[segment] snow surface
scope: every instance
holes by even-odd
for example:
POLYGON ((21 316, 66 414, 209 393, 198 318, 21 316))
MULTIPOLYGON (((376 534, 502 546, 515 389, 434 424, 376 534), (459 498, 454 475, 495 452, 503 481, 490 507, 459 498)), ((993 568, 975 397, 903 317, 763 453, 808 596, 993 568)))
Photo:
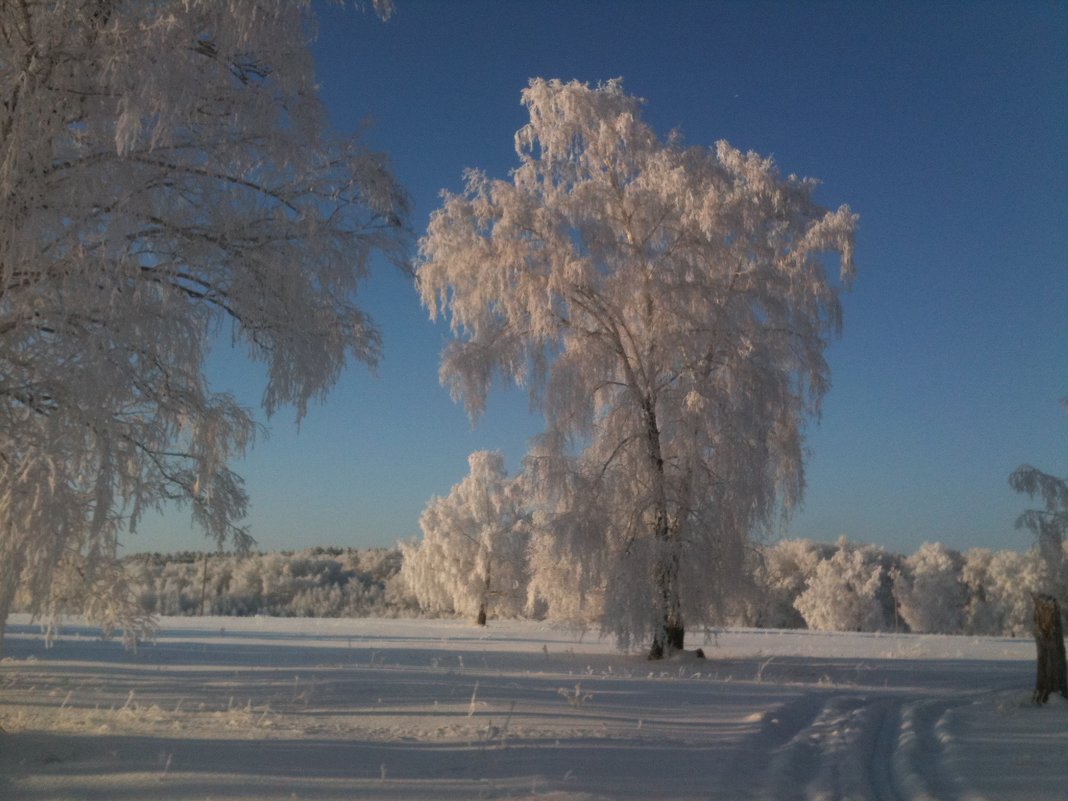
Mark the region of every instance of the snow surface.
POLYGON ((138 800, 368 799, 387 800, 510 798, 573 801, 601 799, 847 799, 871 801, 1064 801, 1068 796, 1068 701, 1031 705, 1035 648, 1031 640, 796 631, 727 630, 704 643, 705 661, 688 654, 658 663, 615 651, 611 643, 532 622, 493 622, 484 630, 459 621, 362 619, 164 618, 158 639, 133 651, 97 639, 90 628, 69 627, 51 649, 25 617, 13 616, 0 669, 0 800, 138 800))

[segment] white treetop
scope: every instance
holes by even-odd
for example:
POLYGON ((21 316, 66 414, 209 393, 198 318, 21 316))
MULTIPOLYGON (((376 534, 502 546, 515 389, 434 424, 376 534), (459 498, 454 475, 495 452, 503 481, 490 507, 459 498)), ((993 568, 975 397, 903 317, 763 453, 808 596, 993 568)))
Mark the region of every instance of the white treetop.
POLYGON ((533 504, 541 521, 535 533, 533 575, 569 560, 575 579, 546 599, 552 612, 563 592, 590 592, 602 606, 601 625, 624 645, 652 635, 654 657, 682 644, 683 622, 706 623, 751 530, 793 506, 802 494, 802 418, 816 413, 829 382, 824 347, 841 323, 837 289, 822 258, 836 255, 841 286, 851 280, 855 217, 845 206, 831 213, 812 201, 813 181, 781 177, 771 160, 718 143, 715 148, 684 147, 675 134, 662 141, 640 118, 641 101, 625 94, 618 80, 597 87, 537 79, 521 94, 531 121, 515 135, 519 165, 505 181, 470 170, 462 195, 446 195, 421 242, 420 293, 432 316, 447 316, 456 339, 444 352, 441 377, 474 416, 481 412, 495 375, 530 387, 532 402, 545 413, 546 429, 527 458, 533 504))
POLYGON ((967 591, 962 578, 964 563, 963 556, 939 543, 924 543, 916 553, 905 559, 903 571, 897 571, 893 577, 893 592, 900 616, 914 633, 958 634, 963 630, 967 591))
POLYGON ((509 479, 500 452, 478 451, 469 456, 470 473, 445 496, 431 499, 419 520, 425 538, 417 544, 402 544, 403 559, 402 574, 423 610, 468 613, 483 625, 491 611, 497 615, 517 615, 523 610, 526 594, 526 549, 529 537, 528 516, 522 505, 522 494, 515 479, 509 479))
POLYGON ((317 95, 308 44, 312 23, 308 3, 292 0, 18 1, 0 8, 0 628, 20 583, 39 613, 61 606, 65 595, 112 592, 96 611, 106 619, 119 601, 112 561, 121 531, 133 528, 144 511, 171 500, 189 506, 195 520, 214 540, 242 545, 248 536, 237 524, 248 502, 240 480, 226 465, 250 443, 255 427, 249 411, 206 385, 204 355, 215 335, 228 330, 234 344, 265 365, 264 408, 268 414, 291 403, 299 416, 334 383, 349 358, 372 364, 380 353, 377 330, 352 301, 374 250, 401 258, 406 200, 382 157, 349 138, 331 137, 317 95))
POLYGON ((879 631, 884 629, 884 610, 880 594, 886 574, 882 550, 875 546, 854 545, 843 538, 838 541, 836 550, 832 556, 819 562, 813 574, 808 578, 806 588, 794 601, 795 608, 800 612, 809 628, 816 630, 845 631, 879 631))

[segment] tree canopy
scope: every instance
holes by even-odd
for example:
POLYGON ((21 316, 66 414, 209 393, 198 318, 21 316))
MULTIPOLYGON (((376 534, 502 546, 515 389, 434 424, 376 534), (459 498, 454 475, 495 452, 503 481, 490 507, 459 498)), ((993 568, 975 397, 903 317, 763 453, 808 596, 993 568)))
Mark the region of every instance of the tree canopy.
POLYGON ((626 95, 619 80, 596 86, 536 78, 521 95, 531 119, 514 137, 519 164, 505 181, 470 170, 463 194, 446 196, 420 243, 419 289, 432 317, 447 316, 455 337, 444 352, 440 376, 474 416, 480 414, 495 376, 529 386, 532 402, 545 415, 546 431, 533 444, 525 464, 535 513, 533 587, 540 571, 555 571, 553 582, 544 582, 550 611, 568 603, 561 594, 588 594, 604 605, 600 623, 624 645, 651 635, 653 657, 682 644, 684 621, 707 622, 740 563, 749 533, 795 505, 803 490, 803 431, 805 416, 817 414, 830 379, 823 349, 841 325, 838 291, 852 280, 855 217, 846 206, 829 212, 813 200, 814 181, 781 176, 771 160, 720 142, 713 148, 684 146, 680 136, 659 137, 641 118, 642 100, 626 95))
POLYGON ((523 494, 517 481, 507 476, 502 455, 494 451, 476 451, 468 457, 469 474, 444 497, 430 499, 419 521, 425 538, 416 545, 402 544, 403 561, 402 576, 423 609, 469 614, 484 626, 489 614, 517 615, 523 610, 527 582, 526 551, 529 535, 529 514, 524 507, 523 494))
POLYGON ((98 617, 111 617, 123 602, 113 561, 121 532, 134 529, 144 511, 172 501, 190 508, 194 519, 214 540, 242 545, 249 535, 239 524, 248 502, 241 480, 227 466, 254 438, 254 418, 230 396, 209 387, 203 367, 211 343, 222 336, 266 367, 263 407, 268 415, 291 403, 299 417, 328 390, 351 359, 373 365, 379 354, 379 332, 354 299, 374 251, 399 261, 404 257, 406 198, 383 156, 329 130, 317 95, 308 43, 315 30, 308 2, 285 0, 190 0, 143 3, 115 0, 5 3, 0 22, 0 627, 20 584, 39 613, 60 607, 68 593, 102 598, 98 617))

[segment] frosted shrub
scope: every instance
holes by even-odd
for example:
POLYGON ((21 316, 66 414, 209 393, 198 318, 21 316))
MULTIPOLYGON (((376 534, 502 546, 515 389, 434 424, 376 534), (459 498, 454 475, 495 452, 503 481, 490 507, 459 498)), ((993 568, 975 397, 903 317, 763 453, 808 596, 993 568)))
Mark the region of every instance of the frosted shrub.
POLYGON ((903 569, 895 572, 893 592, 901 617, 913 632, 924 633, 957 634, 963 630, 967 592, 962 577, 964 559, 958 552, 952 551, 939 543, 924 543, 918 551, 904 561, 903 569))

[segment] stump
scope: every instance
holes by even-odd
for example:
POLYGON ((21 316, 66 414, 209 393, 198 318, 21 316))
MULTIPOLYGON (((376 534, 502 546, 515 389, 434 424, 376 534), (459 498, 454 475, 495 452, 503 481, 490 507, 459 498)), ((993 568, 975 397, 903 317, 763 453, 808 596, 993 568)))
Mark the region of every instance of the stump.
POLYGON ((1060 609, 1056 599, 1048 595, 1035 595, 1033 599, 1034 605, 1034 632, 1037 648, 1037 679, 1032 701, 1041 704, 1046 703, 1052 693, 1057 692, 1068 699, 1068 670, 1060 609))

